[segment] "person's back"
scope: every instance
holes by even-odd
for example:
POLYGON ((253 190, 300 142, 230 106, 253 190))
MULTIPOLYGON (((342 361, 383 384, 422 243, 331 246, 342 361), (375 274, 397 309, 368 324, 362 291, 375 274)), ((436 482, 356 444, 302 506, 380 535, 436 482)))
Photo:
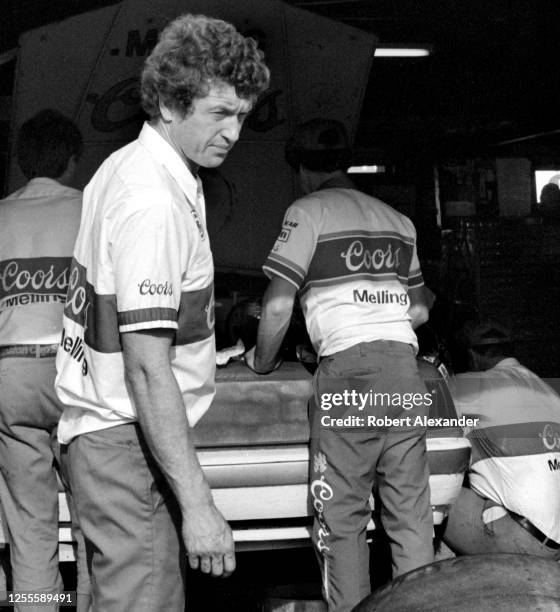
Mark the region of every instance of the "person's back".
MULTIPOLYGON (((361 192, 345 177, 327 183, 318 190, 295 202, 290 208, 290 218, 299 214, 308 217, 316 235, 316 245, 301 290, 300 298, 312 341, 319 355, 329 355, 363 341, 391 340, 415 344, 416 337, 410 324, 407 290, 422 281, 418 261, 414 265, 416 278, 408 276, 414 255, 415 230, 409 219, 381 201, 361 192)), ((298 252, 298 244, 292 240, 288 247, 298 252)), ((269 262, 278 261, 276 253, 270 253, 269 262)), ((278 257, 282 257, 282 251, 278 250, 278 257)))
MULTIPOLYGON (((63 409, 54 392, 55 358, 61 335, 63 310, 70 278, 72 252, 81 216, 81 192, 70 187, 83 144, 78 128, 67 118, 54 110, 43 110, 23 124, 19 131, 16 148, 18 163, 30 182, 0 202, 0 471, 0 500, 10 536, 10 555, 14 590, 40 592, 55 594, 63 589, 58 563, 58 486, 54 465, 62 462, 54 435, 63 409)), ((89 587, 80 533, 75 529, 74 534, 78 539, 79 600, 78 611, 87 610, 89 587)), ((56 609, 41 604, 37 609, 56 609)), ((33 611, 35 607, 26 606, 25 610, 33 611)))
POLYGON ((469 479, 470 489, 464 488, 449 517, 445 540, 455 550, 469 554, 480 552, 524 552, 554 557, 560 545, 560 398, 551 387, 512 356, 511 335, 501 325, 491 322, 467 324, 463 333, 469 352, 471 371, 452 377, 450 387, 458 412, 477 421, 466 433, 472 444, 472 452, 469 479))
POLYGON ((62 313, 67 291, 71 255, 80 222, 82 192, 60 184, 50 177, 33 178, 28 184, 0 202, 0 264, 2 268, 0 286, 0 345, 25 344, 53 344, 59 342, 62 325, 62 313))
POLYGON ((478 418, 477 425, 466 434, 472 444, 472 457, 469 475, 471 488, 479 494, 530 520, 536 526, 554 540, 560 543, 560 468, 555 468, 560 459, 560 398, 544 381, 510 356, 486 371, 458 374, 451 381, 450 385, 459 413, 478 418))
POLYGON ((413 329, 427 319, 423 280, 416 252, 416 234, 412 222, 385 204, 356 190, 345 171, 349 164, 349 142, 343 125, 335 120, 317 119, 302 123, 286 146, 286 160, 297 172, 302 189, 307 195, 290 206, 285 215, 282 229, 262 269, 271 280, 264 297, 256 348, 246 355, 246 364, 260 374, 274 370, 278 350, 288 325, 297 290, 311 339, 320 361, 314 376, 314 394, 309 403, 310 431, 310 496, 316 517, 312 534, 323 576, 324 595, 331 611, 348 612, 370 592, 369 555, 365 534, 370 515, 368 500, 374 486, 381 500, 380 517, 390 541, 394 577, 433 561, 432 536, 433 529, 429 495, 425 427, 415 426, 417 416, 426 416, 431 400, 419 372, 416 360, 417 342, 413 329), (417 398, 413 405, 406 403, 406 397, 417 398))

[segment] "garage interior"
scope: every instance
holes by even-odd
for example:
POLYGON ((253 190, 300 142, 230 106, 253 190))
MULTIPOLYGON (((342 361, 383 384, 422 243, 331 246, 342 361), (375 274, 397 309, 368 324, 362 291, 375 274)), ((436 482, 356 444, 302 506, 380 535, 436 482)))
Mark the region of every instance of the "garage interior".
MULTIPOLYGON (((290 0, 285 3, 376 35, 379 49, 423 47, 430 53, 420 57, 373 57, 354 137, 353 166, 369 168, 352 176, 359 188, 385 201, 413 219, 418 233, 418 248, 425 280, 437 299, 421 339, 427 352, 439 352, 456 372, 466 367, 454 354, 454 332, 466 318, 495 318, 514 330, 519 361, 549 381, 560 376, 560 264, 560 214, 544 215, 539 204, 542 185, 560 174, 560 69, 560 4, 554 0, 471 1, 447 0, 290 0)), ((14 91, 19 36, 26 31, 117 3, 106 0, 4 0, 0 32, 0 183, 1 195, 7 195, 14 108, 14 91)), ((242 333, 255 333, 242 308, 229 317, 234 306, 259 300, 267 282, 257 266, 240 266, 237 270, 228 265, 217 269, 218 341, 221 347, 229 346, 242 333)), ((241 567, 241 581, 271 582, 266 557, 241 567)), ((275 552, 278 580, 288 582, 294 577, 288 569, 294 561, 287 551, 275 552)), ((254 594, 240 586, 217 588, 215 597, 233 594, 240 601, 251 601, 254 594)), ((313 580, 313 555, 308 549, 297 568, 304 580, 313 580)), ((214 587, 201 577, 195 598, 214 587)))

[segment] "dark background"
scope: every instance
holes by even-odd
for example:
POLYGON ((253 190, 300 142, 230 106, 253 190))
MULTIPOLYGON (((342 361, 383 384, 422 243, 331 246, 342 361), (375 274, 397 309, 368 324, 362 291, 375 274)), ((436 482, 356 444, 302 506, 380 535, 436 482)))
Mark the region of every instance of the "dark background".
MULTIPOLYGON (((409 59, 374 59, 361 117, 356 145, 377 150, 381 156, 399 158, 425 154, 440 155, 489 148, 507 140, 560 131, 558 112, 560 100, 560 3, 554 0, 336 0, 289 0, 291 4, 375 33, 382 43, 430 43, 435 51, 429 58, 409 59)), ((116 2, 110 0, 1 0, 0 53, 15 48, 20 32, 116 2)), ((10 96, 11 80, 5 70, 0 73, 0 96, 10 96)), ((559 143, 559 136, 553 135, 543 141, 559 143)))

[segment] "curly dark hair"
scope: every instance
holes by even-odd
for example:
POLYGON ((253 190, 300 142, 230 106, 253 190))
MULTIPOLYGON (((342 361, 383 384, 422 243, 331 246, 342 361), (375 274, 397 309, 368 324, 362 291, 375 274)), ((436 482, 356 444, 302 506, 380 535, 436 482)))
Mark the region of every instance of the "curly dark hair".
POLYGON ((268 88, 270 76, 269 70, 264 63, 264 56, 254 39, 242 36, 232 25, 224 21, 200 15, 185 14, 170 22, 161 32, 158 43, 146 61, 141 78, 141 89, 142 107, 151 118, 156 118, 160 115, 159 100, 172 109, 186 115, 194 98, 206 96, 214 81, 219 80, 234 86, 237 96, 247 99, 255 98, 268 88))
POLYGON ((67 169, 70 158, 74 156, 77 162, 83 151, 83 139, 78 127, 69 119, 59 112, 52 109, 44 109, 22 124, 18 133, 16 145, 16 152, 17 160, 22 171, 29 180, 36 177, 45 177, 56 179, 62 176, 67 169))

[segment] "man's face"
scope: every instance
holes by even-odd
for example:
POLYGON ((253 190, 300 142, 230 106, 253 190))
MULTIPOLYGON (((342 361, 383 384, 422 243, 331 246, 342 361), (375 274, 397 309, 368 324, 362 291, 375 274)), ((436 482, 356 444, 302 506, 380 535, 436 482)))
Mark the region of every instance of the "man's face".
POLYGON ((194 99, 189 112, 185 118, 172 109, 162 109, 164 136, 185 159, 191 170, 196 171, 197 167, 213 168, 220 166, 239 137, 242 125, 253 104, 251 100, 238 97, 233 86, 222 82, 217 82, 210 89, 207 96, 194 99))

